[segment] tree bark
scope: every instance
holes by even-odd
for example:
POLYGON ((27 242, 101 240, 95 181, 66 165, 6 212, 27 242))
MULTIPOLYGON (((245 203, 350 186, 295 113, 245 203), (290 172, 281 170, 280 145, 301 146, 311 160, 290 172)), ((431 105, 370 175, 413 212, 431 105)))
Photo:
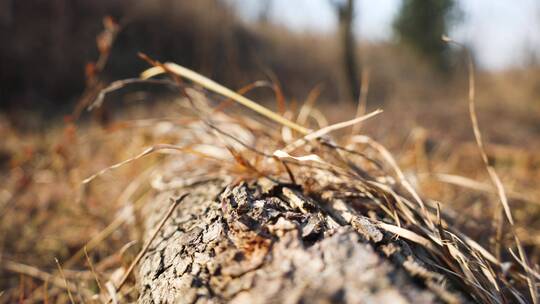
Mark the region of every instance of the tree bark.
POLYGON ((279 184, 263 179, 248 184, 231 185, 221 180, 203 181, 176 191, 164 191, 150 203, 146 223, 147 238, 166 211, 169 199, 185 192, 190 193, 167 222, 140 263, 139 272, 139 303, 399 303, 463 302, 463 297, 449 289, 442 276, 425 268, 406 244, 379 230, 365 217, 352 215, 342 201, 329 199, 312 199, 295 186, 279 184))

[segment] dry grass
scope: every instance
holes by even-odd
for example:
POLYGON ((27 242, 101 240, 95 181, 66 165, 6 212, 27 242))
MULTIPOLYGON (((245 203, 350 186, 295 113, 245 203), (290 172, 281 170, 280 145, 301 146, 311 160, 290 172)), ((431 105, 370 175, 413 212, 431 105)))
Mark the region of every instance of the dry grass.
MULTIPOLYGON (((209 178, 225 174, 244 180, 266 177, 300 185, 309 196, 318 197, 324 192, 342 198, 350 204, 351 226, 360 214, 370 214, 369 222, 409 243, 427 265, 445 275, 444 280, 464 291, 477 301, 485 303, 530 302, 528 283, 534 288, 539 277, 536 267, 540 242, 526 225, 537 213, 538 193, 509 188, 509 201, 504 207, 515 215, 515 227, 511 228, 499 217, 501 210, 493 195, 498 189, 485 183, 436 173, 462 173, 463 159, 474 165, 466 167, 479 177, 485 165, 477 156, 475 148, 441 148, 434 152, 426 152, 426 133, 411 137, 396 159, 381 143, 363 133, 350 135, 348 128, 371 116, 351 117, 349 122, 326 125, 320 111, 313 107, 315 92, 303 106, 296 109, 288 108, 281 114, 263 108, 244 97, 187 69, 171 64, 152 63, 156 65, 145 76, 167 73, 172 74, 167 83, 180 89, 181 97, 175 104, 154 112, 155 118, 119 122, 105 129, 93 126, 83 128, 70 124, 41 135, 21 134, 7 126, 2 126, 8 160, 3 163, 10 174, 2 174, 0 210, 2 218, 0 234, 2 272, 0 299, 5 302, 20 300, 57 302, 80 301, 93 302, 136 297, 132 280, 120 290, 116 290, 127 278, 129 265, 135 265, 133 257, 137 249, 129 240, 142 240, 140 207, 166 183, 160 175, 164 157, 181 159, 183 153, 195 155, 200 161, 184 165, 185 172, 200 166, 213 173, 209 178), (241 108, 210 94, 209 90, 248 106, 263 116, 251 115, 241 108), (527 250, 529 260, 520 257, 514 239, 517 235, 527 250), (474 211, 456 214, 453 209, 488 207, 477 218, 474 211), (183 83, 179 77, 190 79, 196 85, 183 83), (341 132, 348 136, 330 136, 330 132, 341 132), (473 189, 454 188, 448 182, 473 189), (55 257, 61 261, 56 271, 55 257), (176 155, 162 155, 169 151, 176 155)), ((423 278, 434 291, 445 283, 438 278, 423 278)), ((511 163, 501 175, 510 176, 522 168, 511 163)), ((365 122, 365 126, 383 124, 384 116, 365 122)))
MULTIPOLYGON (((160 173, 165 170, 163 159, 182 160, 187 152, 199 160, 184 167, 185 171, 214 172, 211 176, 187 176, 186 183, 227 174, 239 180, 264 176, 301 185, 306 193, 323 201, 321 191, 348 201, 352 215, 369 214, 371 223, 409 243, 430 266, 481 303, 532 302, 540 257, 540 157, 534 149, 540 147, 538 115, 540 108, 533 106, 538 94, 538 67, 490 75, 479 73, 478 107, 481 130, 489 130, 483 154, 479 154, 472 132, 479 137, 478 122, 471 129, 463 93, 467 77, 436 82, 426 67, 392 46, 363 44, 362 56, 366 69, 359 106, 323 103, 315 107, 318 96, 336 96, 336 52, 333 37, 295 36, 276 26, 261 26, 257 35, 240 27, 221 10, 209 11, 205 4, 197 2, 191 9, 201 11, 194 15, 181 8, 191 18, 166 18, 186 38, 177 40, 180 51, 187 45, 202 48, 191 41, 204 36, 210 41, 218 41, 232 31, 239 41, 204 45, 201 58, 178 52, 180 58, 199 63, 200 69, 233 83, 260 74, 260 69, 273 69, 293 92, 314 86, 304 102, 286 101, 278 82, 257 81, 235 92, 174 64, 156 65, 144 75, 148 77, 167 71, 171 77, 117 81, 103 91, 107 76, 102 74, 115 33, 107 40, 87 82, 94 83, 85 93, 75 116, 97 95, 96 107, 112 92, 134 83, 149 82, 178 89, 180 96, 174 104, 122 109, 122 118, 107 126, 69 122, 28 134, 0 120, 0 302, 99 302, 132 299, 137 295, 129 273, 142 246, 142 208, 156 191, 181 185, 169 183, 160 173), (274 91, 278 111, 271 111, 241 96, 260 87, 274 91), (385 113, 360 124, 371 105, 368 99, 384 105, 385 113), (242 43, 255 44, 262 63, 243 53, 242 43), (224 65, 207 59, 226 51, 224 65), (253 109, 257 114, 233 104, 233 100, 253 109), (191 23, 196 29, 179 26, 176 21, 191 23), (325 92, 316 82, 331 83, 325 92), (188 85, 179 76, 197 82, 188 85), (496 169, 495 186, 489 180, 496 169), (506 145, 488 144, 493 139, 506 145), (319 45, 307 52, 306 45, 319 45), (514 118, 504 121, 501 113, 514 118), (428 130, 414 126, 434 126, 428 130)), ((435 290, 445 282, 428 280, 426 285, 435 290)), ((163 32, 162 17, 154 35, 163 32)), ((72 79, 73 71, 66 68, 67 78, 72 79)), ((73 90, 75 86, 65 85, 60 90, 73 90)), ((94 41, 77 35, 78 40, 94 41)))

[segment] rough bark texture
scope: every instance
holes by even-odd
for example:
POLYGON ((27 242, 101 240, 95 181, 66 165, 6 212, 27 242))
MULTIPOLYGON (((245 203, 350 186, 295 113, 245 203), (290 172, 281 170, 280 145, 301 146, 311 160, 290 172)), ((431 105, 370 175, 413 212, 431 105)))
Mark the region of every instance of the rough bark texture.
MULTIPOLYGON (((139 302, 144 303, 354 303, 430 303, 460 298, 440 287, 444 285, 436 273, 429 273, 407 250, 406 244, 396 241, 373 226, 367 218, 359 217, 348 218, 338 205, 325 205, 304 196, 300 189, 261 181, 248 185, 226 186, 224 182, 212 181, 179 190, 191 193, 168 221, 141 262, 139 272, 140 295, 139 302), (411 274, 421 274, 414 279, 411 274)), ((148 235, 168 207, 169 198, 175 196, 175 192, 162 192, 147 212, 151 215, 146 222, 148 235)))

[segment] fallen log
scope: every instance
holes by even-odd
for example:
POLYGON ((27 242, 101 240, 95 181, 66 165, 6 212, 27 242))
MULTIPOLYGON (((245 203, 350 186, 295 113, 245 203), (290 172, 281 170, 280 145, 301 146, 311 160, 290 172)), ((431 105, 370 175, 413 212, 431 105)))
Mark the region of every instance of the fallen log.
MULTIPOLYGON (((347 216, 335 203, 318 201, 305 196, 298 187, 260 180, 250 184, 228 185, 222 181, 212 181, 181 189, 190 194, 171 217, 141 261, 139 272, 140 303, 372 303, 413 303, 462 302, 466 299, 446 285, 443 276, 427 269, 413 254, 406 244, 381 231, 363 217, 347 220, 347 216)), ((176 196, 172 191, 160 194, 149 207, 146 225, 149 234, 163 215, 170 198, 176 196)))

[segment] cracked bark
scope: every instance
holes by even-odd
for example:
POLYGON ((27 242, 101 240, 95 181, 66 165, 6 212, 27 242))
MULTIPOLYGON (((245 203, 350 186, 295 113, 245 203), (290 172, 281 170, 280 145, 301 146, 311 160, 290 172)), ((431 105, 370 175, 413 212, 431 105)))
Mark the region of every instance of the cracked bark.
MULTIPOLYGON (((380 231, 366 218, 349 212, 343 201, 323 202, 306 197, 300 189, 261 180, 253 183, 234 186, 218 181, 206 182, 180 190, 192 193, 178 208, 166 224, 140 263, 138 278, 140 303, 400 303, 431 303, 445 301, 463 301, 463 297, 448 290, 444 278, 439 274, 426 269, 405 244, 380 231)), ((176 194, 170 191, 161 193, 149 207, 146 223, 147 236, 165 211, 169 198, 176 194)))

